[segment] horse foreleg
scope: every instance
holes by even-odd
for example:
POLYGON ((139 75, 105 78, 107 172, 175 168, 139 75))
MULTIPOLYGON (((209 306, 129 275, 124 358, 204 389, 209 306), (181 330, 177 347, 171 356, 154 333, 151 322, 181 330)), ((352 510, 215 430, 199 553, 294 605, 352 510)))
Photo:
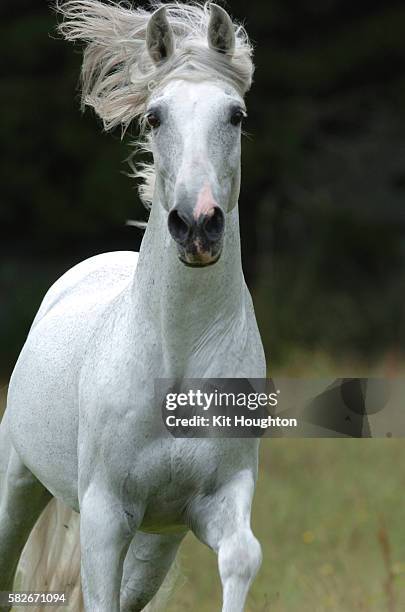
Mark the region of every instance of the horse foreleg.
POLYGON ((112 495, 99 486, 92 484, 87 489, 80 501, 81 574, 84 605, 86 612, 120 612, 120 591, 122 579, 124 561, 131 541, 135 532, 138 522, 132 517, 129 525, 128 516, 120 502, 112 495))
POLYGON ((185 534, 151 534, 138 532, 131 543, 124 565, 124 574, 121 592, 121 612, 137 612, 144 609, 160 588, 173 562, 180 544, 185 534))
POLYGON ((193 502, 191 513, 192 527, 197 537, 217 553, 219 570, 223 591, 223 603, 222 612, 243 612, 249 588, 260 566, 262 557, 260 544, 254 536, 250 527, 251 504, 254 488, 253 479, 249 472, 244 471, 233 477, 231 481, 225 484, 214 493, 200 498, 193 502))
POLYGON ((242 612, 244 607, 249 588, 260 566, 262 558, 260 545, 249 527, 236 527, 234 534, 221 539, 218 550, 218 559, 219 569, 223 590, 223 612, 242 612))

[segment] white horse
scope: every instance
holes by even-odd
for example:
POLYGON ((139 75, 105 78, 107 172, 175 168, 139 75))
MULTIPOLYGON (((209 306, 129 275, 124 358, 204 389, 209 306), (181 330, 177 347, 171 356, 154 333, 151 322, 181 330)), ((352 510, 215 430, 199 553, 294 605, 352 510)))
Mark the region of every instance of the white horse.
POLYGON ((251 506, 257 472, 258 439, 176 439, 161 432, 161 410, 154 397, 154 380, 158 377, 194 378, 211 377, 257 378, 266 376, 264 355, 251 300, 242 272, 238 219, 241 123, 245 112, 243 97, 250 85, 253 70, 251 48, 243 27, 235 27, 227 13, 214 4, 204 6, 179 4, 155 5, 155 13, 92 0, 71 0, 58 5, 65 18, 60 29, 69 40, 85 40, 82 81, 85 103, 93 107, 108 129, 140 117, 150 126, 149 147, 153 151, 154 165, 140 171, 146 181, 144 199, 153 191, 151 211, 140 252, 107 253, 84 261, 63 275, 47 293, 33 324, 10 381, 7 407, 0 434, 0 590, 12 590, 17 562, 32 527, 52 496, 80 514, 81 574, 84 605, 87 612, 137 611, 144 608, 159 588, 188 529, 217 553, 223 592, 223 612, 242 612, 248 590, 261 562, 261 548, 250 528, 251 506))

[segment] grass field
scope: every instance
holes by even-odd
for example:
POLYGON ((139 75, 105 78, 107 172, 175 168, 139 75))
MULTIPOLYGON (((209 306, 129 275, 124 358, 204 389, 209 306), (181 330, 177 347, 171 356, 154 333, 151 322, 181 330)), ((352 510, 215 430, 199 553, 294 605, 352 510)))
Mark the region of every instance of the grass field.
MULTIPOLYGON (((253 514, 253 528, 262 544, 264 556, 262 568, 253 586, 247 608, 247 612, 316 612, 326 610, 343 612, 356 611, 391 612, 405 610, 405 539, 403 499, 405 472, 402 468, 403 442, 399 440, 295 440, 267 439, 262 442, 260 472, 253 514)), ((220 590, 215 557, 192 537, 188 537, 181 551, 181 577, 168 610, 174 612, 193 609, 203 612, 219 609, 220 590)))
MULTIPOLYGON (((404 441, 392 439, 351 440, 347 439, 264 439, 261 448, 260 473, 253 513, 253 528, 263 547, 263 565, 249 596, 247 612, 284 612, 353 611, 398 612, 405 609, 405 537, 403 500, 405 487, 405 469, 402 465, 404 441)), ((220 588, 215 555, 188 535, 180 552, 180 576, 169 603, 168 612, 180 612, 192 609, 201 612, 220 610, 220 588)))

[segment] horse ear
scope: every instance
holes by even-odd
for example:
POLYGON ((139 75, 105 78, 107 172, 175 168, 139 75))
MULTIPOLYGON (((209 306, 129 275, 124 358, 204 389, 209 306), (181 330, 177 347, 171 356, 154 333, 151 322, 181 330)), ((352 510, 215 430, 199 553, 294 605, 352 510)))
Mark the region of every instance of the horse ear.
POLYGON ((167 19, 166 12, 166 8, 163 6, 154 12, 150 18, 147 26, 146 35, 146 43, 149 54, 154 62, 157 63, 170 57, 174 51, 174 37, 172 29, 167 19))
POLYGON ((215 4, 210 4, 210 19, 208 27, 208 41, 209 47, 217 51, 231 56, 233 54, 235 47, 235 33, 233 24, 231 19, 227 12, 221 7, 215 4))

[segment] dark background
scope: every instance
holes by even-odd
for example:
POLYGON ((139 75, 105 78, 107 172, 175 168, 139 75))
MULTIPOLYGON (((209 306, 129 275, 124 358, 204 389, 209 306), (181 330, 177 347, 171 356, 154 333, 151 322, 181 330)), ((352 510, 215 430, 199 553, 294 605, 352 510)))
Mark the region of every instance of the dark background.
MULTIPOLYGON (((275 365, 285 365, 298 350, 309 360, 322 353, 339 360, 369 364, 385 355, 399 360, 405 332, 403 314, 405 236, 405 6, 399 1, 358 3, 341 0, 266 0, 250 2, 230 0, 226 7, 235 18, 243 21, 256 47, 256 73, 254 86, 247 99, 249 114, 243 146, 243 176, 240 207, 244 270, 252 292, 267 354, 275 365)), ((79 49, 55 37, 56 18, 48 3, 37 0, 1 0, 0 15, 0 377, 9 375, 45 289, 67 268, 84 258, 103 251, 139 248, 141 231, 124 226, 127 218, 146 218, 133 182, 123 174, 131 134, 121 143, 119 133, 103 135, 99 121, 89 111, 81 117, 77 84, 81 59, 79 49)))

